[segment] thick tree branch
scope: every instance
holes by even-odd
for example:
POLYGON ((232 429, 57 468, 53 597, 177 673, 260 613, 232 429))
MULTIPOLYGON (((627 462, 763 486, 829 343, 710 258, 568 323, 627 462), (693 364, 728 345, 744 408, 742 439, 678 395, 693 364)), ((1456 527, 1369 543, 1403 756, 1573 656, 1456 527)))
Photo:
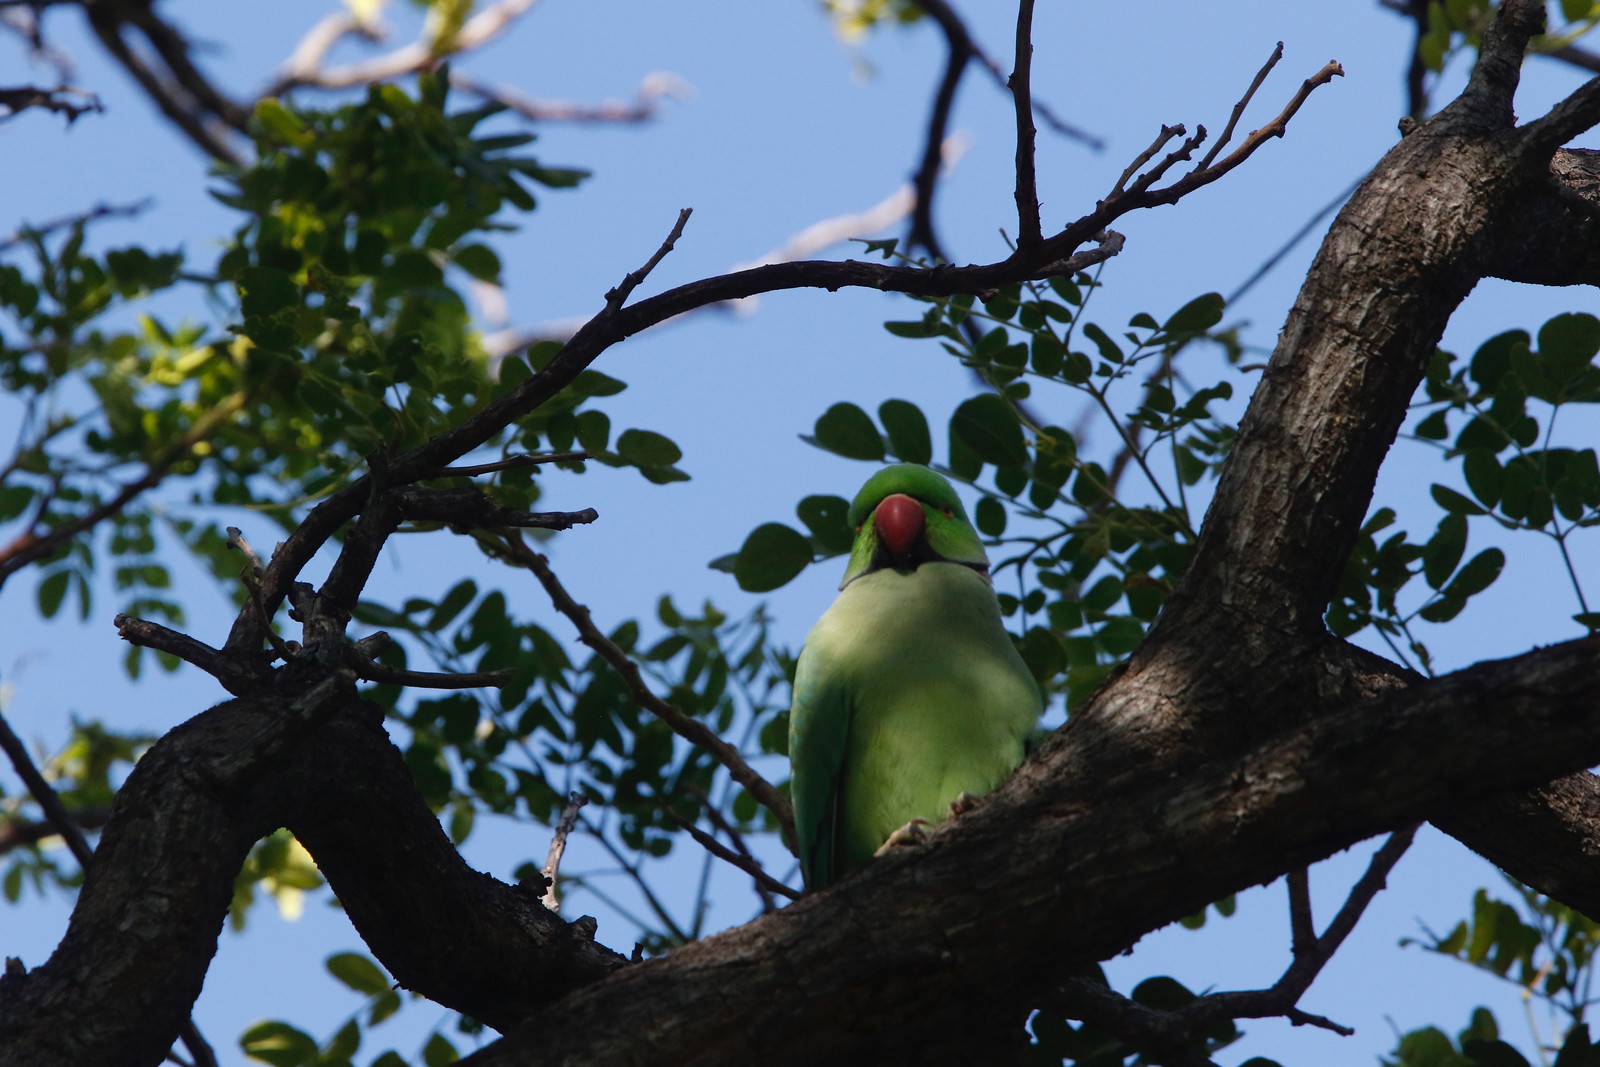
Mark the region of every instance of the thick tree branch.
POLYGON ((422 800, 402 757, 383 732, 381 714, 346 691, 304 699, 235 700, 215 707, 169 733, 140 760, 120 793, 63 942, 47 963, 31 972, 0 977, 0 1064, 156 1063, 174 1040, 199 987, 227 913, 234 877, 254 841, 286 824, 310 851, 368 944, 401 985, 502 1028, 565 991, 623 965, 625 960, 580 936, 529 893, 467 868, 422 800), (322 709, 310 723, 285 704, 322 709))
POLYGON ((920 1063, 954 1063, 938 1046, 970 1013, 981 1020, 1008 1003, 1020 1027, 1021 1007, 1046 997, 1064 969, 1111 956, 1148 931, 1226 895, 1304 865, 1384 828, 1401 826, 1463 799, 1542 779, 1600 758, 1600 642, 1587 639, 1476 667, 1345 708, 1256 746, 1171 775, 1150 764, 1128 767, 1119 736, 1079 717, 983 805, 934 831, 924 849, 888 855, 837 886, 739 929, 690 945, 575 994, 466 1062, 474 1067, 505 1067, 566 1059, 595 1062, 623 1056, 631 1063, 668 1063, 691 1054, 699 1062, 817 1063, 847 1055, 860 1063, 885 1054, 920 1063), (624 1035, 605 1022, 641 1002, 652 1006, 624 1035), (941 1026, 926 1026, 927 1003, 941 1004, 941 1026))

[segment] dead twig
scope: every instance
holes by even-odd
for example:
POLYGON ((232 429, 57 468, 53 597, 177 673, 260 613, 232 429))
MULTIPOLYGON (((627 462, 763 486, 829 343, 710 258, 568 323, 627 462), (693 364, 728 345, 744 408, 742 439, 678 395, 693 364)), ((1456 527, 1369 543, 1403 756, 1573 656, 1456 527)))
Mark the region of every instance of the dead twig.
MULTIPOLYGON (((672 822, 690 834, 693 839, 714 856, 725 861, 752 877, 764 897, 768 894, 780 895, 792 900, 799 900, 802 894, 769 875, 753 857, 730 848, 696 826, 689 820, 668 808, 667 815, 672 822)), ((772 910, 771 900, 764 900, 766 910, 772 910)))
POLYGON ((559 869, 568 839, 577 822, 580 810, 589 802, 589 797, 579 792, 569 792, 566 804, 556 826, 547 855, 547 860, 541 872, 545 880, 546 888, 543 901, 552 912, 559 912, 560 904, 558 889, 559 869))
POLYGON ((746 762, 740 753, 707 726, 656 695, 645 683, 638 667, 628 655, 595 626, 587 608, 575 601, 549 567, 547 558, 529 548, 514 531, 508 531, 497 547, 507 559, 530 570, 544 588, 557 610, 568 618, 577 629, 581 640, 611 665, 623 679, 635 703, 658 717, 682 737, 709 754, 779 820, 785 841, 793 841, 793 813, 789 801, 746 762))

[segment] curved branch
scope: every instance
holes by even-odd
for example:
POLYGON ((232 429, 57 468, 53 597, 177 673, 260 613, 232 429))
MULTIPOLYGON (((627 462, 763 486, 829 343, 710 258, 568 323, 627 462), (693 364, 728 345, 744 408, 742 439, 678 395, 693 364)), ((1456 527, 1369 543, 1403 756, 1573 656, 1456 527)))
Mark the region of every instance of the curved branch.
POLYGON ((576 932, 542 905, 537 896, 469 869, 423 802, 401 755, 383 732, 381 714, 345 689, 308 731, 295 726, 279 701, 234 700, 211 709, 170 732, 139 761, 118 797, 64 939, 49 961, 31 972, 0 977, 0 1064, 156 1063, 171 1045, 194 999, 228 910, 234 878, 254 840, 286 824, 307 847, 364 939, 401 985, 502 1029, 568 990, 622 967, 626 961, 576 932), (260 773, 262 752, 270 753, 270 773, 260 773))
POLYGON ((1183 766, 1184 748, 1167 749, 1165 762, 1127 767, 1116 736, 1076 717, 1019 775, 979 807, 933 831, 925 848, 885 856, 838 885, 755 922, 625 970, 536 1016, 500 1042, 463 1061, 471 1067, 508 1067, 555 1061, 606 1062, 626 1053, 634 1063, 702 1062, 800 1064, 890 1056, 899 1062, 954 1063, 939 1045, 949 1034, 1009 1003, 1020 1027, 1021 1007, 1043 998, 1064 970, 1113 955, 1150 930, 1225 895, 1320 858, 1383 829, 1405 825, 1459 799, 1542 779, 1600 758, 1600 666, 1595 641, 1583 640, 1476 667, 1345 708, 1260 745, 1229 752, 1198 767, 1183 766), (941 1004, 941 1026, 926 1026, 928 1003, 941 1004), (620 1033, 614 1022, 624 1011, 632 1024, 620 1033))

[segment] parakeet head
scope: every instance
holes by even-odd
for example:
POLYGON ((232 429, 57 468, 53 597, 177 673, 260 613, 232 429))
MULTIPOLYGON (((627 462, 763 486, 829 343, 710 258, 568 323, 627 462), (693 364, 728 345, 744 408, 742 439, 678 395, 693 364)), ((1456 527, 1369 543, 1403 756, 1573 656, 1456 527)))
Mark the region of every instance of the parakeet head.
POLYGON ((869 479, 855 497, 847 517, 857 534, 841 589, 860 576, 885 568, 907 573, 928 562, 948 562, 967 566, 987 577, 988 561, 979 538, 950 482, 931 470, 918 464, 898 464, 884 468, 869 479))

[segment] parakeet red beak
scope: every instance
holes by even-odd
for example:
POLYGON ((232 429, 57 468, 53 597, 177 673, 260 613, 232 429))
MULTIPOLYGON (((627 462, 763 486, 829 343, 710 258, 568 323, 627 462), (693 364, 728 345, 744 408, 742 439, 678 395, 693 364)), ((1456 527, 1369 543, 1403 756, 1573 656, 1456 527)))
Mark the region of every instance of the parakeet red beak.
POLYGON ((925 518, 922 505, 908 495, 896 493, 885 498, 878 505, 873 514, 873 522, 881 543, 886 547, 897 564, 904 564, 910 561, 912 551, 925 527, 925 518))

